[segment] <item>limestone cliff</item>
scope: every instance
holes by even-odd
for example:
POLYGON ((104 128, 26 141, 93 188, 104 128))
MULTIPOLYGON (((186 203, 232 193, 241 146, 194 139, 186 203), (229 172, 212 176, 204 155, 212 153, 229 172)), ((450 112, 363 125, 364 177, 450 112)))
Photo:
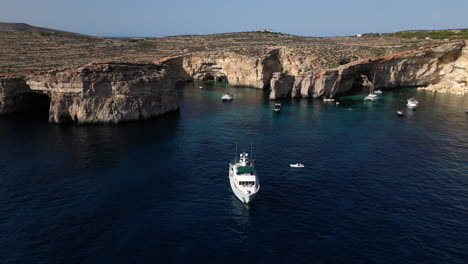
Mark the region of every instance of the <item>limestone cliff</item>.
POLYGON ((450 93, 459 95, 463 95, 468 94, 468 47, 465 46, 462 51, 462 54, 457 60, 442 64, 438 67, 440 68, 438 74, 428 87, 422 88, 432 92, 446 93, 450 93))
POLYGON ((312 56, 302 56, 292 52, 283 46, 279 48, 275 48, 266 53, 250 54, 249 55, 230 52, 218 53, 198 53, 158 60, 154 63, 162 63, 170 65, 175 74, 179 80, 193 80, 206 81, 210 80, 225 81, 234 86, 246 86, 258 88, 269 88, 273 77, 273 73, 280 73, 293 76, 309 71, 316 66, 316 57, 312 56))
POLYGON ((283 70, 279 61, 279 50, 273 50, 264 56, 256 55, 245 55, 228 52, 224 53, 199 53, 167 59, 168 60, 157 61, 171 66, 171 68, 175 73, 179 80, 191 80, 208 81, 212 80, 221 81, 226 81, 235 86, 247 86, 261 88, 268 86, 273 72, 279 72, 283 70))
POLYGON ((23 79, 4 80, 0 89, 0 113, 8 113, 17 112, 23 105, 20 100, 13 104, 11 101, 31 93, 50 96, 49 121, 59 123, 72 121, 80 124, 87 123, 117 122, 145 119, 178 109, 178 100, 174 88, 175 82, 168 76, 166 67, 152 64, 140 64, 107 63, 103 64, 92 64, 75 69, 61 69, 27 77, 26 83, 23 79))
POLYGON ((391 89, 401 87, 422 87, 442 81, 445 72, 449 72, 446 78, 452 80, 458 78, 456 82, 460 85, 464 85, 466 79, 459 77, 461 71, 466 71, 467 67, 461 58, 463 53, 462 49, 466 44, 462 42, 451 43, 431 46, 409 51, 371 59, 359 60, 331 69, 322 69, 316 65, 317 58, 313 56, 304 56, 284 47, 276 48, 263 54, 243 55, 232 53, 197 53, 168 59, 162 61, 172 66, 175 74, 179 80, 209 80, 226 81, 235 86, 248 86, 266 89, 270 89, 270 99, 304 97, 332 97, 351 93, 368 92, 369 86, 368 80, 375 78, 375 88, 380 89, 391 89))
POLYGON ((452 82, 456 82, 460 85, 466 85, 466 77, 461 77, 460 72, 466 72, 466 62, 461 52, 466 43, 459 42, 438 46, 428 47, 418 50, 370 59, 356 61, 339 67, 335 69, 324 70, 307 74, 300 74, 295 76, 275 75, 271 83, 270 99, 293 97, 331 97, 356 92, 367 92, 368 85, 363 85, 367 79, 375 78, 374 84, 377 89, 389 89, 403 87, 418 87, 438 83, 446 71, 452 74, 445 77, 452 82))

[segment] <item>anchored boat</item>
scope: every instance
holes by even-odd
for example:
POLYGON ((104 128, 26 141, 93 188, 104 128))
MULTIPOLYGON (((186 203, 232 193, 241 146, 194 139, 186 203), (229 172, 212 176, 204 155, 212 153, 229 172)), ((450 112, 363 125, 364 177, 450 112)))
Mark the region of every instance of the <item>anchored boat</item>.
POLYGON ((229 91, 228 93, 227 85, 226 83, 225 87, 226 89, 226 93, 222 96, 221 100, 222 98, 222 101, 232 101, 233 99, 233 93, 232 95, 229 91))
POLYGON ((295 168, 303 168, 306 166, 304 164, 300 163, 296 163, 294 164, 290 164, 290 167, 295 168))
MULTIPOLYGON (((374 88, 375 76, 375 72, 374 75, 371 88, 370 91, 370 92, 364 99, 364 101, 373 101, 378 100, 378 96, 376 91, 374 91, 375 87, 374 88)), ((377 90, 381 93, 379 94, 383 93, 379 90, 377 90)))
POLYGON ((414 98, 411 98, 407 100, 407 107, 410 109, 414 109, 418 107, 419 102, 414 98))
POLYGON ((238 161, 234 161, 229 164, 229 178, 231 187, 233 192, 238 199, 245 204, 249 204, 253 200, 260 188, 259 180, 257 176, 255 167, 254 163, 248 157, 248 153, 244 152, 240 154, 240 158, 238 161))
POLYGON ((282 110, 281 107, 281 103, 280 101, 276 101, 274 104, 274 106, 273 111, 278 112, 280 112, 282 110))
POLYGON ((233 95, 228 92, 227 93, 223 95, 221 99, 223 100, 221 101, 232 101, 233 99, 233 95))

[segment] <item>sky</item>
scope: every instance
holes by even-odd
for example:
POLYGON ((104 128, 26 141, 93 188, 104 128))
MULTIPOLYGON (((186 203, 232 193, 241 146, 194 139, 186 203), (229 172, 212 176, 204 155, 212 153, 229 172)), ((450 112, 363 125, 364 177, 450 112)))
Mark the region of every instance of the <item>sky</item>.
POLYGON ((317 0, 232 0, 228 1, 200 0, 195 1, 183 0, 31 0, 0 0, 0 22, 20 22, 38 26, 96 36, 135 36, 156 37, 187 34, 207 34, 229 32, 251 31, 269 29, 274 31, 305 36, 328 36, 351 35, 372 32, 392 32, 413 29, 431 29, 468 28, 468 0, 385 0, 317 0))

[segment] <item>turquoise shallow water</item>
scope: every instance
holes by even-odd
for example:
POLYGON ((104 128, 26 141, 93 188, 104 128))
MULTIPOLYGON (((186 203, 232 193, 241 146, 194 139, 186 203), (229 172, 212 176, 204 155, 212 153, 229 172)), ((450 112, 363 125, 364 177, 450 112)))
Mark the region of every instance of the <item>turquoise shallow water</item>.
POLYGON ((143 122, 98 126, 60 126, 49 124, 41 115, 34 119, 26 116, 0 117, 0 255, 5 263, 177 263, 181 262, 326 263, 466 263, 468 258, 468 116, 463 110, 468 107, 468 97, 434 94, 409 88, 384 93, 382 101, 363 104, 364 95, 341 98, 338 106, 325 104, 318 100, 284 100, 282 113, 274 113, 264 91, 247 88, 230 88, 235 95, 233 103, 221 103, 224 86, 218 85, 187 83, 178 88, 181 105, 181 112, 143 122), (231 193, 227 176, 228 162, 234 157, 235 143, 248 150, 252 142, 262 187, 254 203, 247 209, 231 193), (416 97, 421 105, 416 111, 406 111, 405 118, 397 118, 394 111, 404 108, 408 97, 416 97), (305 162, 306 168, 299 170, 288 167, 293 162, 305 162))

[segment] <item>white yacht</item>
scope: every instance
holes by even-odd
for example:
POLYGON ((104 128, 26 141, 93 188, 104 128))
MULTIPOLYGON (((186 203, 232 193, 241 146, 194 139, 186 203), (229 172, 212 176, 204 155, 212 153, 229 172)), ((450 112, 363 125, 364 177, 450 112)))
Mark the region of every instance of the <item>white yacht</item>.
POLYGON ((227 89, 227 83, 225 87, 226 89, 226 93, 222 96, 221 100, 222 98, 222 101, 232 101, 233 99, 233 94, 229 93, 227 89))
POLYGON ((232 101, 233 99, 233 95, 231 93, 227 92, 227 93, 223 95, 221 99, 223 100, 221 101, 232 101))
POLYGON ((411 98, 407 100, 407 107, 411 109, 416 109, 414 108, 418 107, 419 102, 415 99, 413 98, 411 98))
POLYGON ((246 152, 240 154, 240 159, 237 161, 230 162, 229 167, 229 178, 231 187, 233 192, 238 199, 245 204, 249 204, 253 200, 260 188, 260 184, 256 172, 254 162, 250 161, 246 152))
POLYGON ((378 100, 378 95, 372 92, 370 93, 369 94, 369 95, 364 98, 364 101, 373 101, 378 100))

